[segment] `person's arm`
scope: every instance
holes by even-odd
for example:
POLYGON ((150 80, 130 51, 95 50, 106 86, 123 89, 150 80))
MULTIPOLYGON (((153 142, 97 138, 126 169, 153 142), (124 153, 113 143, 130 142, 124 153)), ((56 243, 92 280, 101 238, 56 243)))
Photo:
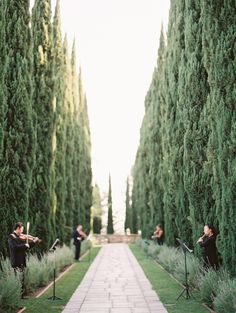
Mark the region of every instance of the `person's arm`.
POLYGON ((210 237, 206 238, 208 239, 203 240, 203 239, 199 241, 198 242, 201 247, 206 247, 210 245, 211 245, 212 241, 213 239, 214 241, 214 237, 212 236, 210 237))
POLYGON ((80 234, 84 240, 85 238, 86 240, 87 236, 83 231, 80 231, 80 234))
POLYGON ((29 248, 26 243, 18 243, 16 239, 12 236, 10 234, 10 237, 8 239, 9 248, 13 250, 14 251, 20 251, 20 250, 24 251, 28 249, 29 248))
POLYGON ((161 238, 163 234, 163 230, 160 229, 156 236, 158 237, 156 238, 161 238))

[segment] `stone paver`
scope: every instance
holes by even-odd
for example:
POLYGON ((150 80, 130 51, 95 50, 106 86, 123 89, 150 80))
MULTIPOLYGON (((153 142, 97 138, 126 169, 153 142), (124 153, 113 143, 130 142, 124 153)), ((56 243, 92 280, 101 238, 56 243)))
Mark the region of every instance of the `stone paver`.
POLYGON ((98 313, 96 312, 109 313, 167 313, 167 311, 159 299, 134 256, 126 244, 109 244, 102 247, 99 253, 90 267, 81 283, 74 293, 64 309, 62 313, 98 313))

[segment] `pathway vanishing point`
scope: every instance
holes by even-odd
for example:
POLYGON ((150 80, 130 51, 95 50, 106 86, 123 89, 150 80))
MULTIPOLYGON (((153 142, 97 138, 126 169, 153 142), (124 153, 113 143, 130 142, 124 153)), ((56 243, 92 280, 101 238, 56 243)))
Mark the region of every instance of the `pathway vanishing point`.
POLYGON ((78 287, 67 304, 62 313, 95 313, 99 312, 106 313, 167 313, 167 311, 159 299, 157 295, 136 259, 129 248, 127 244, 108 244, 103 246, 78 287))

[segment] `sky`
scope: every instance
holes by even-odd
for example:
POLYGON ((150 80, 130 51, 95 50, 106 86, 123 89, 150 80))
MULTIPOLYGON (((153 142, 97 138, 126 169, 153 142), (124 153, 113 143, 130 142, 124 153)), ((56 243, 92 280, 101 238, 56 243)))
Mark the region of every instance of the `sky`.
MULTIPOLYGON (((113 211, 118 221, 115 228, 122 227, 122 222, 124 218, 126 178, 131 172, 139 142, 139 133, 144 113, 144 100, 152 78, 152 74, 156 63, 161 24, 167 29, 169 5, 169 0, 61 0, 62 33, 67 33, 70 45, 76 40, 77 59, 78 67, 81 65, 85 91, 87 96, 92 142, 92 158, 93 182, 98 184, 102 192, 108 192, 108 178, 110 172, 112 183, 113 211)), ((56 0, 52 0, 52 7, 54 7, 56 0)))

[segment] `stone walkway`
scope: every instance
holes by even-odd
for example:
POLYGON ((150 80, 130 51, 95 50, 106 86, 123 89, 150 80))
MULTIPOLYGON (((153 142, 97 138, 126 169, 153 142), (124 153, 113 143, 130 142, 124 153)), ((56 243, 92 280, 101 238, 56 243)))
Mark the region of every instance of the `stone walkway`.
POLYGON ((62 313, 96 313, 98 312, 107 313, 167 313, 167 311, 159 299, 134 256, 126 244, 109 244, 102 247, 99 253, 90 267, 81 283, 74 293, 64 309, 62 313))

